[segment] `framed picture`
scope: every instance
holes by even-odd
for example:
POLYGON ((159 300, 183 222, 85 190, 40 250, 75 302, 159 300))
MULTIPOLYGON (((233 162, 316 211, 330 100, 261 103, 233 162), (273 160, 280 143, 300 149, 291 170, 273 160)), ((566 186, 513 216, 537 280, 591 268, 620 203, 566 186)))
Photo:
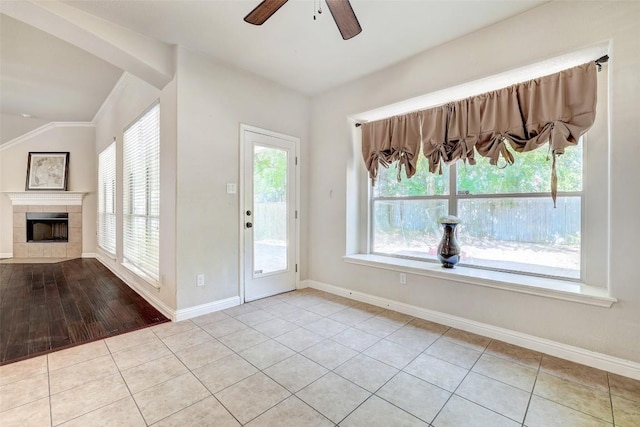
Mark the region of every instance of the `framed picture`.
POLYGON ((69 152, 29 152, 28 157, 26 186, 26 190, 59 190, 66 191, 67 189, 69 162, 69 152))

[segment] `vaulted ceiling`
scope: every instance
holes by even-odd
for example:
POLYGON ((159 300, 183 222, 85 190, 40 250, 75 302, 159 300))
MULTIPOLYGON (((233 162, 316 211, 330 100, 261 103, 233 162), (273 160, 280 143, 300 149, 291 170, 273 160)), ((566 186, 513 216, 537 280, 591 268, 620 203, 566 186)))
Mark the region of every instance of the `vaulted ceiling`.
MULTIPOLYGON (((120 29, 167 46, 179 45, 201 53, 233 67, 244 69, 307 95, 320 93, 378 70, 428 49, 508 18, 542 4, 545 0, 432 0, 350 0, 363 29, 362 33, 350 40, 344 41, 325 5, 317 0, 290 0, 261 27, 244 23, 243 18, 260 0, 217 0, 209 1, 149 0, 127 1, 96 0, 91 1, 64 1, 59 7, 78 17, 87 16, 100 26, 104 23, 112 31, 120 29), (323 13, 316 12, 319 4, 323 13)), ((48 33, 47 20, 25 19, 29 24, 21 22, 10 7, 12 0, 3 0, 0 6, 0 105, 2 117, 0 143, 5 143, 32 128, 51 121, 91 121, 126 66, 104 59, 110 56, 89 48, 87 44, 64 41, 48 33)), ((471 62, 461 58, 461 66, 471 66, 471 62)), ((66 31, 55 34, 65 39, 66 31)))

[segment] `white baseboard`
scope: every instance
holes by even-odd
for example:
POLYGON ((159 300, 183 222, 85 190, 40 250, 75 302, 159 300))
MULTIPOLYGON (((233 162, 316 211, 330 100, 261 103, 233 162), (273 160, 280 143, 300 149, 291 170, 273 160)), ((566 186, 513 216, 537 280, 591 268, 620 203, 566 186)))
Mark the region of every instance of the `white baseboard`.
POLYGON ((96 253, 82 253, 81 256, 81 258, 96 258, 96 253))
POLYGON ((240 297, 238 296, 225 299, 178 310, 176 310, 174 320, 179 321, 184 320, 218 311, 240 305, 240 297))
POLYGON ((132 277, 130 273, 124 271, 120 271, 112 265, 113 261, 110 262, 102 257, 99 253, 95 253, 95 258, 100 262, 132 289, 158 310, 166 317, 172 320, 175 320, 175 311, 168 306, 149 290, 136 283, 136 280, 132 277))
POLYGON ((128 271, 120 271, 113 266, 114 260, 105 257, 99 252, 92 255, 104 265, 126 284, 167 317, 173 321, 180 321, 236 306, 240 304, 240 297, 238 296, 200 305, 178 310, 174 310, 169 307, 154 294, 154 291, 148 289, 138 284, 128 271))
POLYGON ((640 363, 627 360, 546 339, 499 327, 400 302, 324 283, 306 279, 300 288, 309 287, 369 304, 386 308, 406 314, 484 336, 585 365, 628 377, 640 380, 640 363))
POLYGON ((4 259, 5 258, 13 258, 13 254, 12 252, 10 253, 0 253, 0 258, 4 259))

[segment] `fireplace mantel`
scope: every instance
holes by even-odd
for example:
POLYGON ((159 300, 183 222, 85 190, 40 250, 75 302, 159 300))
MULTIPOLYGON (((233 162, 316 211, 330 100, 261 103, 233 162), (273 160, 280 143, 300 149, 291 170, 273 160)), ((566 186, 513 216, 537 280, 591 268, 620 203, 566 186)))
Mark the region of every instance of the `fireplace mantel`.
POLYGON ((12 192, 4 192, 10 199, 13 205, 81 205, 86 192, 66 191, 34 191, 12 192))

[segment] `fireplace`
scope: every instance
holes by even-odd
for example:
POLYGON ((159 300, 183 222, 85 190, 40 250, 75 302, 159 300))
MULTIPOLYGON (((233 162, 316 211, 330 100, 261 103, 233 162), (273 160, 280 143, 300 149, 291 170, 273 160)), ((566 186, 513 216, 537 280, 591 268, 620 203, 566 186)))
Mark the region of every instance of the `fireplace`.
POLYGON ((28 243, 51 242, 68 242, 68 213, 64 212, 26 212, 26 239, 28 243))
POLYGON ((26 191, 22 192, 4 192, 11 199, 13 210, 13 257, 18 259, 23 258, 80 258, 83 253, 83 199, 86 193, 70 191, 26 191))

